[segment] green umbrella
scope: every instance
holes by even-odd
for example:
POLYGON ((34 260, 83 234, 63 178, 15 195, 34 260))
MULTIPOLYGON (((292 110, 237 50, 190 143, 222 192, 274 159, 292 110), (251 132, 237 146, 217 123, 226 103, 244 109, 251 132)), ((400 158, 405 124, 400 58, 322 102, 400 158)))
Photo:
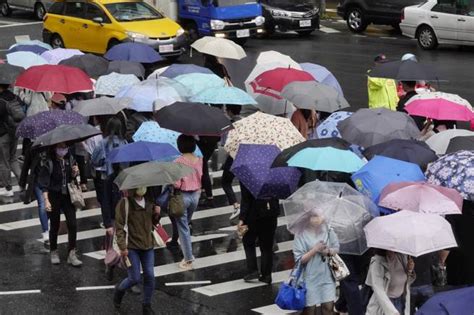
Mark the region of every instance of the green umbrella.
POLYGON ((141 164, 126 169, 121 172, 113 182, 118 186, 120 190, 134 189, 134 188, 166 185, 175 183, 175 182, 193 172, 193 168, 178 163, 168 162, 149 162, 141 164))

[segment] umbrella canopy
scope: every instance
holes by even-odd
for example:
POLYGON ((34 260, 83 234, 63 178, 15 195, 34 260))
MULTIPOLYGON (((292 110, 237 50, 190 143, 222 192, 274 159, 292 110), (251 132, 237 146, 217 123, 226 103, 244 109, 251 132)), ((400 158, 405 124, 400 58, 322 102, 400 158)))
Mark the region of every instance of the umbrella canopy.
POLYGON ((74 49, 57 48, 50 50, 46 51, 40 55, 45 59, 46 59, 49 64, 57 65, 58 64, 63 60, 68 59, 74 56, 79 55, 84 55, 80 50, 74 49))
POLYGON ((33 66, 36 66, 49 64, 47 60, 41 56, 31 52, 19 51, 20 52, 16 52, 10 53, 6 55, 8 64, 13 65, 27 69, 33 66))
POLYGON ((178 163, 166 162, 146 162, 126 169, 120 172, 114 182, 119 188, 121 190, 132 189, 142 187, 160 186, 174 183, 180 179, 194 172, 193 168, 178 163))
POLYGON ((213 73, 210 69, 196 65, 192 64, 172 64, 165 70, 159 75, 170 78, 174 78, 178 76, 189 74, 213 74, 213 73))
POLYGON ((160 143, 139 141, 124 145, 110 151, 108 158, 109 162, 113 163, 153 161, 172 161, 181 154, 169 143, 160 143))
POLYGON ((214 74, 198 73, 191 73, 175 76, 173 79, 182 84, 189 90, 189 95, 193 96, 204 90, 208 89, 213 88, 225 87, 226 84, 224 80, 214 74))
POLYGON ((357 144, 363 147, 367 147, 394 139, 415 139, 419 137, 420 132, 413 119, 405 113, 392 111, 384 108, 377 108, 375 109, 360 109, 350 117, 338 123, 337 126, 342 136, 342 138, 354 144, 357 144))
POLYGON ((406 210, 424 213, 429 213, 441 215, 456 214, 462 214, 463 198, 456 190, 423 182, 401 182, 387 185, 383 190, 380 196, 379 205, 388 208, 396 210, 406 210))
POLYGON ((356 154, 351 151, 338 149, 330 147, 322 147, 320 148, 306 148, 300 151, 288 160, 288 166, 305 168, 313 170, 334 171, 352 173, 360 169, 365 164, 356 154))
POLYGON ((107 75, 100 76, 95 84, 95 93, 98 95, 105 95, 114 96, 121 90, 136 84, 140 83, 140 81, 135 75, 131 74, 121 74, 113 72, 107 75))
POLYGON ((287 84, 281 92, 281 96, 292 102, 297 108, 308 109, 330 113, 349 107, 350 105, 340 93, 332 87, 313 81, 309 81, 305 82, 294 82, 287 84))
POLYGON ((254 93, 258 94, 262 94, 268 96, 276 98, 281 98, 280 92, 282 91, 285 86, 292 82, 299 81, 314 81, 314 78, 308 73, 304 71, 291 68, 276 68, 271 70, 264 72, 255 78, 250 84, 252 88, 254 93))
POLYGON ((234 129, 230 130, 224 148, 233 157, 235 157, 241 143, 254 144, 270 144, 275 145, 281 150, 288 148, 305 140, 303 137, 294 126, 289 119, 274 116, 258 112, 257 112, 249 116, 234 123, 233 122, 234 129))
POLYGON ((66 142, 80 142, 89 138, 96 135, 101 134, 101 131, 94 127, 90 125, 81 124, 83 125, 63 125, 59 126, 52 130, 38 137, 33 144, 33 147, 43 147, 50 146, 61 143, 66 142))
POLYGON ((427 180, 429 183, 455 189, 462 195, 464 199, 474 201, 474 151, 459 151, 444 156, 429 165, 426 174, 427 180))
POLYGON ((5 84, 9 85, 15 82, 16 78, 25 70, 21 67, 16 66, 9 64, 0 64, 0 84, 5 84))
POLYGON ((439 80, 439 78, 435 71, 435 67, 432 65, 423 64, 416 61, 410 60, 398 61, 394 61, 377 64, 369 73, 370 77, 381 78, 385 78, 394 79, 398 81, 420 81, 424 80, 429 81, 435 81, 439 80))
POLYGON ((474 299, 472 298, 474 295, 474 287, 469 287, 441 292, 437 293, 422 305, 417 312, 416 315, 434 315, 432 314, 441 315, 471 315, 472 311, 474 308, 474 299))
POLYGON ((303 70, 309 73, 313 76, 316 81, 325 85, 330 86, 337 90, 342 97, 343 93, 341 86, 338 81, 334 75, 326 68, 320 65, 311 63, 301 63, 300 65, 303 70))
POLYGON ((28 89, 37 92, 53 92, 66 94, 70 94, 78 92, 84 92, 93 90, 92 80, 81 70, 77 68, 59 65, 44 65, 42 66, 34 66, 28 69, 18 76, 15 85, 17 87, 28 89))
POLYGON ((208 89, 204 90, 190 98, 190 101, 199 103, 214 104, 237 105, 257 105, 256 101, 248 94, 244 91, 235 87, 222 86, 218 87, 212 87, 208 89))
POLYGON ((46 51, 50 50, 42 46, 36 45, 17 45, 15 46, 10 48, 7 53, 9 54, 15 52, 30 52, 40 55, 46 51))
POLYGON ((270 167, 275 157, 280 153, 280 149, 273 145, 242 144, 232 165, 231 171, 239 180, 251 193, 257 199, 261 199, 276 198, 280 199, 287 198, 296 190, 301 173, 297 169, 285 167, 281 168, 272 168, 270 167))
POLYGON ((77 125, 84 124, 84 117, 78 113, 72 111, 68 111, 55 109, 56 110, 52 110, 38 113, 34 115, 27 117, 20 122, 16 131, 17 136, 30 139, 35 139, 40 136, 52 130, 61 125, 77 125))
POLYGON ((283 68, 287 68, 289 67, 297 69, 301 69, 300 65, 289 56, 276 51, 271 50, 269 51, 265 51, 260 53, 257 59, 257 65, 272 63, 277 63, 282 64, 283 68))
POLYGON ((446 153, 448 147, 451 140, 456 137, 474 136, 474 132, 462 129, 450 129, 448 130, 442 131, 432 136, 426 140, 427 145, 437 153, 435 154, 441 155, 446 153))
POLYGON ((416 257, 429 253, 448 248, 458 247, 449 222, 439 215, 413 212, 404 210, 391 215, 376 218, 370 222, 363 228, 366 235, 368 247, 388 250, 416 257))
POLYGON ((364 233, 363 228, 373 217, 378 215, 377 207, 369 198, 351 187, 347 184, 343 183, 322 182, 317 180, 306 184, 297 190, 297 191, 282 203, 286 218, 288 230, 294 234, 300 233, 307 225, 311 216, 318 215, 323 216, 327 223, 333 228, 337 235, 340 245, 340 253, 346 254, 361 255, 367 250, 367 246, 364 233))
POLYGON ((369 147, 363 151, 364 156, 370 161, 374 156, 378 155, 413 163, 418 165, 425 170, 428 164, 438 159, 436 153, 432 150, 429 147, 425 142, 414 140, 405 140, 396 139, 385 142, 369 147))
POLYGON ((463 150, 467 150, 474 151, 474 135, 472 136, 461 136, 452 138, 449 143, 446 153, 452 153, 463 150))
POLYGON ((424 117, 439 120, 469 121, 474 118, 474 113, 469 102, 457 95, 440 92, 430 92, 426 93, 418 94, 409 99, 405 104, 405 110, 411 115, 424 117))
POLYGON ((62 60, 59 64, 78 68, 82 70, 92 78, 97 78, 107 73, 108 69, 109 63, 105 58, 92 54, 87 54, 83 55, 76 55, 70 58, 62 60))
POLYGON ((242 47, 234 42, 228 39, 212 37, 208 36, 204 36, 193 43, 191 47, 204 54, 210 55, 221 58, 229 59, 240 60, 246 57, 246 54, 242 47))
POLYGON ((115 72, 115 73, 124 74, 130 74, 134 75, 139 78, 144 78, 145 74, 145 69, 143 65, 141 64, 142 63, 123 60, 113 60, 115 61, 110 61, 109 64, 107 73, 109 74, 115 72))
POLYGON ((352 115, 352 112, 343 111, 339 111, 333 113, 317 126, 316 131, 317 131, 317 135, 319 139, 326 138, 336 138, 334 137, 340 138, 341 136, 337 126, 339 122, 344 120, 352 115))
POLYGON ((143 63, 153 63, 164 60, 159 53, 154 49, 146 44, 134 42, 126 42, 114 46, 105 53, 104 57, 111 61, 127 61, 143 63))
POLYGON ((126 108, 131 104, 131 99, 125 98, 119 98, 101 97, 93 99, 81 101, 76 104, 73 110, 84 116, 114 115, 126 108))
POLYGON ((161 109, 155 113, 156 120, 161 127, 180 132, 189 135, 202 135, 215 136, 220 135, 230 128, 231 124, 230 120, 225 115, 222 110, 216 108, 195 103, 184 103, 178 102, 161 109))
POLYGON ((43 47, 48 50, 52 50, 53 49, 52 46, 39 40, 22 40, 13 45, 8 49, 11 49, 17 46, 24 45, 34 45, 43 47))

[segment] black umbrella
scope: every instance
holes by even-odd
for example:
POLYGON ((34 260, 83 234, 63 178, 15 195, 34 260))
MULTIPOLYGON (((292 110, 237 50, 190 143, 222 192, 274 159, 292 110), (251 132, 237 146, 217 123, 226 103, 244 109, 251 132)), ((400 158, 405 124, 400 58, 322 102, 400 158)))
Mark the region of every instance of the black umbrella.
POLYGON ((302 142, 293 146, 283 150, 275 159, 271 167, 284 167, 288 166, 287 161, 297 153, 302 150, 306 148, 323 147, 333 147, 333 148, 346 150, 350 148, 350 143, 340 138, 325 138, 323 139, 314 139, 302 142))
POLYGON ((368 75, 371 77, 380 78, 385 78, 394 79, 400 81, 418 81, 422 80, 431 81, 438 81, 439 79, 437 73, 433 70, 433 66, 409 60, 403 61, 393 61, 380 64, 376 65, 375 68, 370 71, 368 75))
POLYGON ((230 129, 231 125, 230 120, 225 115, 222 110, 202 104, 192 103, 177 102, 169 106, 164 107, 155 113, 156 120, 161 127, 164 128, 176 131, 189 135, 214 136, 218 136, 230 129))
POLYGON ((91 78, 97 78, 102 75, 106 74, 108 70, 109 62, 105 58, 92 54, 85 54, 83 55, 77 55, 67 59, 61 61, 59 64, 64 65, 75 67, 80 69, 87 73, 91 78))
POLYGON ((78 142, 82 141, 93 136, 101 133, 101 131, 94 127, 90 125, 62 125, 38 137, 33 144, 33 148, 51 146, 60 143, 67 142, 71 143, 78 142))
POLYGON ((109 74, 113 72, 121 74, 132 74, 138 77, 139 78, 144 78, 145 74, 145 69, 143 65, 141 63, 128 61, 110 61, 108 67, 107 74, 109 74))
POLYGON ((9 85, 15 82, 17 76, 22 73, 25 69, 24 68, 8 64, 0 64, 0 84, 7 84, 9 85))
POLYGON ((474 150, 474 136, 459 136, 451 139, 449 143, 448 147, 446 151, 446 154, 448 154, 463 150, 474 150))

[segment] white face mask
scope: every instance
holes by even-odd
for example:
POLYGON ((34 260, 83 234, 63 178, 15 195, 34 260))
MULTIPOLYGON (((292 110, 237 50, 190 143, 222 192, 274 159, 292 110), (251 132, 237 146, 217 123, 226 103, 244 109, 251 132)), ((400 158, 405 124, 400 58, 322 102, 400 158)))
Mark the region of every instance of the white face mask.
POLYGON ((142 197, 146 194, 147 190, 147 187, 140 187, 136 189, 135 194, 140 197, 142 197))

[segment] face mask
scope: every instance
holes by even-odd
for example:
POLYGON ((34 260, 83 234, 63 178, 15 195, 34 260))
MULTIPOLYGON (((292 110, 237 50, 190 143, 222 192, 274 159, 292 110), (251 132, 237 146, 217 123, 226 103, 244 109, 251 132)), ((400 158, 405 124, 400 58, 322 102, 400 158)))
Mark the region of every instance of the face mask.
POLYGON ((55 151, 57 155, 57 156, 62 157, 64 157, 68 152, 68 148, 56 148, 55 151))
POLYGON ((135 194, 138 196, 142 197, 146 194, 147 190, 147 187, 139 187, 138 189, 137 187, 135 194))

